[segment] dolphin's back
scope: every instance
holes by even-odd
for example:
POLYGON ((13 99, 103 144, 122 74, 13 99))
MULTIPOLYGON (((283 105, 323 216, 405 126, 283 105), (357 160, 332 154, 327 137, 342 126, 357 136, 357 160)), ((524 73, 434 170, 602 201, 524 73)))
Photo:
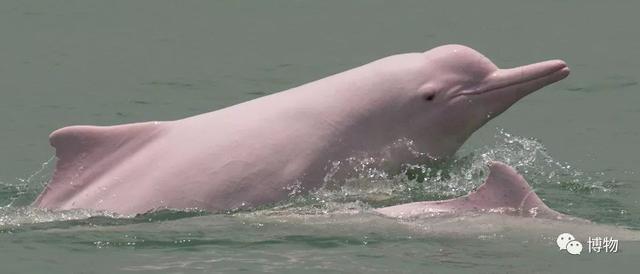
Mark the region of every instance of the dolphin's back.
POLYGON ((97 180, 105 173, 116 168, 141 149, 154 141, 164 128, 161 122, 147 122, 112 126, 71 126, 62 128, 55 131, 49 136, 50 144, 54 147, 57 160, 55 170, 51 180, 47 185, 45 189, 33 204, 41 207, 65 207, 65 203, 81 193, 88 186, 97 180))
POLYGON ((464 196, 447 200, 409 203, 377 209, 376 211, 386 216, 397 218, 414 218, 434 216, 445 214, 461 214, 473 212, 496 213, 526 217, 537 217, 553 219, 559 219, 566 216, 549 208, 543 202, 520 174, 513 168, 501 162, 493 162, 490 166, 490 172, 485 182, 474 191, 464 196))

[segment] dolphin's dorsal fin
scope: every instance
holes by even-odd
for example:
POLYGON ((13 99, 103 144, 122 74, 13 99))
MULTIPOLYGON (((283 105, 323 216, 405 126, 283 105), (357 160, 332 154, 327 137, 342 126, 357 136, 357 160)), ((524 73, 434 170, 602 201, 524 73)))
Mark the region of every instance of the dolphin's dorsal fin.
POLYGON ((50 134, 49 138, 51 146, 55 148, 57 161, 55 170, 51 180, 35 202, 36 206, 43 203, 43 197, 47 196, 47 200, 64 201, 63 196, 73 195, 99 177, 103 173, 112 169, 141 148, 150 143, 161 131, 162 127, 160 122, 146 122, 113 126, 70 126, 59 129, 50 134))
POLYGON ((527 217, 532 217, 553 215, 558 214, 546 206, 523 177, 513 168, 501 162, 492 162, 489 166, 490 173, 484 183, 480 186, 475 191, 464 197, 453 199, 469 206, 484 210, 498 209, 515 210, 514 214, 527 217))
POLYGON ((492 162, 489 166, 490 173, 484 183, 475 190, 467 195, 449 200, 420 202, 404 204, 377 209, 376 212, 390 217, 407 218, 412 218, 424 216, 433 216, 443 214, 452 214, 470 212, 477 212, 496 213, 529 217, 537 217, 557 219, 564 215, 551 209, 540 199, 522 176, 513 168, 501 162, 492 162))
POLYGON ((82 158, 91 158, 91 154, 100 153, 101 158, 106 158, 108 153, 115 152, 124 147, 143 143, 155 135, 160 128, 160 123, 156 122, 147 122, 113 126, 72 126, 59 129, 49 135, 50 145, 56 149, 56 157, 58 160, 58 165, 64 166, 82 158))

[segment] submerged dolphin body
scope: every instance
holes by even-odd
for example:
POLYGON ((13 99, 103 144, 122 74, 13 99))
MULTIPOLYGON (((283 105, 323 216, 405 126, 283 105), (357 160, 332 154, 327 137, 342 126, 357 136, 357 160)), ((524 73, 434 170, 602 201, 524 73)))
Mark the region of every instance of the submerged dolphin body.
POLYGON ((56 149, 57 165, 52 179, 33 204, 40 207, 55 209, 83 208, 133 214, 163 208, 199 208, 214 211, 255 206, 286 199, 295 185, 297 189, 310 190, 322 184, 329 163, 360 152, 375 152, 400 138, 412 139, 418 150, 435 158, 451 156, 475 130, 528 94, 567 76, 569 71, 564 61, 554 60, 508 69, 500 69, 480 53, 462 45, 445 45, 425 52, 394 55, 302 86, 219 110, 175 121, 149 122, 102 127, 96 126, 71 126, 54 131, 50 137, 50 144, 56 149))
POLYGON ((501 162, 492 162, 489 167, 489 174, 485 182, 474 191, 465 196, 447 200, 408 203, 376 209, 376 212, 389 217, 405 219, 411 219, 444 215, 448 214, 481 213, 496 213, 516 216, 552 219, 568 219, 568 217, 549 208, 537 195, 522 176, 513 168, 501 162))

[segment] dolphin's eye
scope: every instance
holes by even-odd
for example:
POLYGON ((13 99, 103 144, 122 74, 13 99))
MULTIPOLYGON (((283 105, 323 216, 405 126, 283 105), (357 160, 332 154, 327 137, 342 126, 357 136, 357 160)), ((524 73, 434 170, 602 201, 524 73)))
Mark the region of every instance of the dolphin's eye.
POLYGON ((429 95, 428 93, 425 97, 425 100, 429 101, 433 101, 435 97, 435 94, 431 93, 429 95))
POLYGON ((418 95, 421 96, 415 99, 417 99, 421 97, 422 100, 427 101, 434 101, 437 94, 438 94, 439 90, 438 86, 434 86, 433 84, 424 84, 426 85, 420 87, 418 90, 418 95))

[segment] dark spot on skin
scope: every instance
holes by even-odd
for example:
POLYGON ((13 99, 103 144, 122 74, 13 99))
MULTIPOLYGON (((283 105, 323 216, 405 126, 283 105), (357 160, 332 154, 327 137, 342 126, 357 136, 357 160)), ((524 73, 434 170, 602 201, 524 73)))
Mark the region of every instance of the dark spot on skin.
POLYGON ((435 94, 427 94, 429 95, 425 96, 425 100, 429 101, 433 101, 434 97, 435 99, 435 94))

